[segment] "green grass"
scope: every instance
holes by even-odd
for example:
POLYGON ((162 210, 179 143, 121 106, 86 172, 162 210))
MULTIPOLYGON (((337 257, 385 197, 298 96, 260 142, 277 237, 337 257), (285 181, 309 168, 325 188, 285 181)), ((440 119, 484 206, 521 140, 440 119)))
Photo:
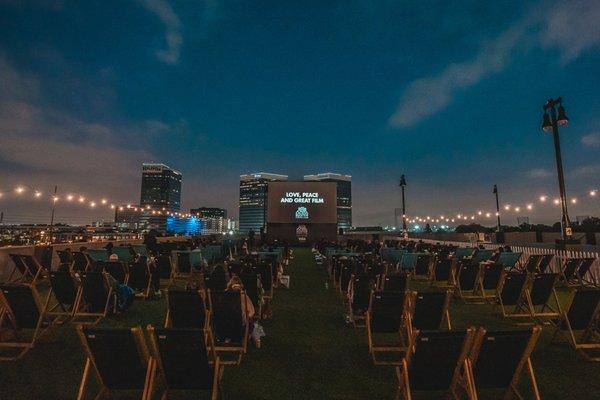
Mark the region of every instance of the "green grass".
MULTIPOLYGON (((368 353, 364 329, 358 330, 344 322, 345 309, 341 299, 333 288, 325 289, 326 273, 314 265, 309 249, 296 249, 294 258, 287 271, 291 276, 291 290, 278 289, 272 305, 273 318, 264 322, 266 335, 259 350, 251 346, 241 365, 226 367, 223 384, 226 399, 394 399, 396 381, 393 368, 373 365, 368 353)), ((0 399, 75 399, 84 361, 80 344, 72 326, 67 325, 54 330, 20 361, 0 364, 0 399)), ((533 360, 543 398, 597 399, 600 392, 600 364, 586 362, 564 341, 549 343, 553 330, 546 327, 535 352, 533 360)), ((467 305, 455 300, 451 309, 452 327, 462 328, 472 325, 482 325, 490 329, 511 327, 514 322, 502 318, 487 305, 467 305)), ((138 301, 123 315, 110 317, 101 323, 105 326, 161 325, 165 320, 165 300, 138 301)), ((523 393, 529 396, 527 377, 523 376, 522 383, 523 393)), ((173 398, 199 398, 184 394, 173 398)), ((563 291, 560 298, 566 298, 568 293, 563 291)), ((432 398, 427 394, 419 398, 432 398)))

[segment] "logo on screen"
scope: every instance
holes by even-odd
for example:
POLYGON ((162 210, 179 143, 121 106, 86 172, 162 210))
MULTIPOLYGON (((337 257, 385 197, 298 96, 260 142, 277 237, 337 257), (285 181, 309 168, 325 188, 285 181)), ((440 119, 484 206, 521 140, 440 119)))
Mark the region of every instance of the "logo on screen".
POLYGON ((295 213, 295 218, 298 219, 308 219, 309 217, 308 211, 306 207, 298 207, 298 208, 295 213))

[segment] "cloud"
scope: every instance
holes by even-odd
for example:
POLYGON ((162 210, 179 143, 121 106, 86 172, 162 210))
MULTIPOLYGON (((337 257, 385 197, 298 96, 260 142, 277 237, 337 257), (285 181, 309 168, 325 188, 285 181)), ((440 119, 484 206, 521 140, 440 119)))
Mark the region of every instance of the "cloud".
POLYGON ((600 43, 600 29, 597 29, 597 22, 600 18, 600 3, 582 0, 555 4, 546 12, 541 13, 535 12, 527 15, 497 37, 481 47, 475 57, 470 60, 457 63, 452 63, 436 75, 417 79, 409 83, 401 97, 398 107, 389 120, 389 126, 396 128, 404 128, 412 126, 447 107, 452 102, 455 95, 462 90, 474 86, 484 79, 503 70, 511 61, 512 52, 531 43, 537 46, 548 47, 558 47, 564 64, 580 55, 583 51, 600 43))
POLYGON ((581 141, 584 146, 591 147, 600 147, 600 132, 594 132, 589 134, 582 137, 581 141))
POLYGON ((538 169, 533 169, 527 172, 527 176, 531 178, 538 179, 545 179, 550 177, 554 174, 552 172, 546 169, 540 168, 536 168, 538 169))
POLYGON ((164 25, 166 30, 165 34, 166 48, 157 51, 156 56, 162 61, 168 64, 176 64, 179 60, 181 47, 183 40, 181 32, 181 22, 178 16, 168 2, 164 0, 139 0, 143 7, 157 16, 161 20, 164 25))
POLYGON ((577 168, 572 171, 571 175, 575 177, 583 177, 581 178, 590 177, 597 177, 600 173, 600 164, 592 164, 588 165, 584 165, 577 168))

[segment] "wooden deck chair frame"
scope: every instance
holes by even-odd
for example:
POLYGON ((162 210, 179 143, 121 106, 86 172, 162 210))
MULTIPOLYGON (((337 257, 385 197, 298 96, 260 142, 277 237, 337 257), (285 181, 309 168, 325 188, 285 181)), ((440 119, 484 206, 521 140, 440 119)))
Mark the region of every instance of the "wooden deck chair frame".
POLYGON ((82 281, 79 287, 75 305, 71 322, 82 325, 94 325, 107 316, 110 311, 111 302, 114 303, 113 298, 113 290, 107 278, 107 273, 102 272, 103 282, 108 289, 107 300, 105 306, 102 312, 93 312, 81 311, 85 306, 85 300, 83 295, 84 287, 84 282, 82 281))
POLYGON ((435 256, 435 260, 432 267, 431 271, 430 284, 442 287, 454 288, 456 284, 455 281, 454 271, 457 260, 453 259, 441 259, 435 256), (439 264, 443 262, 448 262, 446 261, 450 261, 450 265, 448 273, 448 278, 445 280, 436 280, 437 270, 439 264))
MULTIPOLYGON (((203 299, 205 310, 205 318, 204 325, 203 329, 207 329, 210 330, 211 326, 210 317, 211 319, 211 308, 212 310, 210 299, 210 295, 208 295, 206 291, 201 289, 202 290, 197 290, 192 292, 197 294, 203 299)), ((164 326, 166 328, 172 328, 171 314, 171 310, 170 297, 167 291, 167 309, 164 326)))
MULTIPOLYGON (((140 289, 133 288, 135 291, 135 297, 141 298, 147 300, 151 295, 153 291, 153 273, 150 268, 150 264, 149 266, 147 262, 144 266, 146 270, 146 276, 147 278, 146 287, 140 291, 140 289)), ((132 275, 132 270, 135 266, 135 263, 130 263, 127 268, 127 284, 129 285, 132 275)))
MULTIPOLYGON (((169 389, 167 385, 167 380, 165 376, 165 370, 156 337, 155 329, 152 325, 148 325, 147 328, 149 339, 149 348, 151 356, 155 363, 156 367, 156 375, 149 378, 146 384, 147 392, 146 400, 151 400, 156 386, 156 378, 158 377, 162 386, 162 390, 161 400, 167 400, 169 389)), ((213 365, 214 374, 211 392, 211 400, 216 400, 224 396, 220 395, 222 391, 221 382, 224 370, 224 366, 217 355, 215 348, 214 339, 210 329, 203 329, 203 333, 207 350, 210 355, 209 359, 209 363, 213 365)))
MULTIPOLYGON (((469 357, 469 353, 476 338, 477 332, 475 328, 472 327, 467 329, 464 341, 455 367, 454 374, 449 390, 448 397, 457 400, 461 398, 458 390, 462 385, 467 394, 468 400, 476 400, 477 398, 472 378, 470 373, 471 367, 469 357)), ((419 335, 419 331, 413 330, 409 338, 409 346, 401 365, 396 367, 396 374, 398 381, 397 394, 396 399, 413 400, 410 384, 410 365, 413 354, 416 350, 416 343, 419 335)))
MULTIPOLYGON (((510 383, 504 397, 506 399, 510 399, 512 394, 516 395, 520 399, 524 399, 518 390, 517 387, 521 379, 523 368, 527 367, 527 374, 529 378, 534 399, 539 400, 541 399, 534 368, 531 360, 531 356, 534 350, 542 330, 541 326, 537 325, 531 328, 531 335, 524 349, 520 359, 516 367, 510 383)), ((469 363, 465 375, 465 379, 471 380, 471 385, 475 395, 474 399, 477 399, 477 385, 474 371, 481 349, 484 340, 486 336, 486 328, 479 328, 476 335, 468 357, 469 363)))
MULTIPOLYGON (((590 354, 591 349, 600 351, 600 300, 591 315, 588 325, 583 331, 578 339, 568 316, 569 310, 563 311, 560 319, 556 324, 556 330, 552 339, 554 339, 561 331, 561 326, 563 323, 568 333, 568 337, 573 348, 578 351, 588 361, 600 362, 600 355, 596 354, 590 354)), ((600 289, 594 289, 599 291, 600 289)))
POLYGON ((528 285, 526 284, 516 308, 517 313, 510 315, 512 317, 530 317, 535 320, 541 318, 548 318, 559 317, 563 314, 556 290, 556 283, 558 282, 559 274, 537 274, 530 276, 528 285), (541 310, 535 310, 540 305, 534 305, 532 299, 532 293, 537 278, 541 276, 546 276, 549 275, 555 275, 554 281, 550 290, 551 292, 549 297, 545 304, 541 305, 541 310), (553 300, 554 302, 555 308, 551 307, 549 303, 553 300), (519 309, 524 313, 518 313, 519 309), (547 313, 546 309, 550 309, 547 313))
POLYGON ((20 256, 30 276, 34 277, 31 282, 33 284, 37 284, 40 280, 44 278, 46 274, 46 268, 32 255, 24 254, 20 256), (32 267, 34 268, 36 269, 36 273, 32 272, 32 267), (32 266, 31 263, 35 265, 32 266))
POLYGON ((14 265, 14 267, 11 272, 7 281, 7 283, 24 283, 37 284, 37 282, 41 273, 42 267, 38 268, 38 272, 34 274, 24 260, 24 255, 20 254, 14 254, 12 253, 8 255, 14 265), (12 279, 17 271, 22 275, 17 278, 12 279))
MULTIPOLYGON (((245 324, 243 336, 242 340, 241 345, 237 346, 219 346, 215 345, 215 349, 217 354, 222 353, 238 353, 237 359, 231 360, 221 360, 221 365, 240 365, 243 355, 247 353, 249 330, 249 324, 245 324)), ((244 299, 244 303, 245 313, 247 315, 248 306, 247 303, 248 299, 245 295, 245 291, 241 290, 240 293, 241 298, 244 299)), ((211 307, 211 311, 214 303, 211 297, 210 301, 211 307)), ((209 298, 210 296, 210 290, 209 292, 209 298)))
MULTIPOLYGON (((355 292, 354 287, 354 282, 355 274, 352 274, 350 281, 351 288, 349 289, 349 293, 351 292, 352 296, 349 294, 347 303, 348 307, 348 314, 355 328, 362 328, 366 327, 366 315, 367 309, 363 315, 359 315, 355 314, 352 305, 351 297, 353 297, 355 292)), ((370 298, 369 303, 370 305, 370 298)))
POLYGON ((188 280, 192 278, 193 272, 193 268, 190 261, 190 272, 181 272, 179 265, 179 260, 178 262, 179 254, 178 256, 179 251, 174 250, 171 254, 171 262, 172 272, 171 276, 172 281, 181 280, 188 280))
POLYGON ((46 313, 57 317, 56 323, 62 323, 66 322, 72 318, 75 311, 75 308, 79 292, 79 286, 76 281, 68 270, 63 271, 54 271, 50 272, 49 277, 51 282, 49 294, 55 300, 55 304, 52 304, 52 300, 49 301, 46 307, 46 313), (74 290, 74 301, 71 305, 61 302, 60 300, 56 295, 54 286, 52 284, 52 276, 56 274, 65 274, 72 283, 74 290), (60 308, 60 312, 56 310, 60 308))
POLYGON ((407 326, 405 318, 410 308, 410 299, 407 292, 404 293, 403 303, 401 309, 401 319, 398 331, 399 345, 384 345, 376 343, 375 334, 372 329, 373 301, 373 297, 376 295, 377 291, 372 290, 370 298, 369 307, 365 315, 365 323, 367 334, 367 338, 369 350, 374 365, 400 365, 401 361, 397 361, 383 360, 379 359, 377 355, 381 353, 386 353, 390 354, 406 352, 409 340, 408 335, 407 326))
MULTIPOLYGON (((407 309, 407 313, 405 317, 408 332, 412 332, 415 329, 413 325, 414 314, 418 299, 417 298, 419 292, 414 290, 406 292, 409 299, 409 308, 407 309)), ((452 297, 452 291, 448 289, 445 293, 445 297, 442 312, 442 319, 439 325, 446 325, 447 329, 451 330, 452 328, 449 310, 452 297)))
POLYGON ((503 317, 529 317, 532 315, 529 313, 522 313, 523 310, 519 308, 519 302, 521 302, 521 299, 525 297, 525 291, 530 283, 531 279, 531 275, 526 274, 522 273, 518 273, 505 271, 502 275, 497 287, 495 296, 497 301, 496 305, 499 306, 503 317), (505 305, 502 299, 502 294, 506 284, 507 277, 512 274, 521 278, 521 277, 525 278, 521 287, 516 304, 505 305), (507 312, 507 306, 514 306, 514 309, 512 313, 507 312))
POLYGON ((155 265, 155 273, 159 274, 159 258, 165 257, 163 258, 168 261, 169 267, 169 278, 159 278, 159 284, 160 288, 165 288, 170 286, 174 284, 175 278, 175 272, 173 263, 172 258, 168 255, 160 255, 155 257, 154 261, 155 265))
POLYGON ((458 264, 455 272, 455 276, 454 295, 458 297, 463 300, 468 301, 480 300, 480 297, 476 293, 478 289, 478 280, 481 273, 482 267, 482 262, 476 264, 468 263, 465 265, 458 264), (463 266, 469 267, 473 267, 475 271, 473 279, 473 288, 468 290, 463 291, 460 281, 462 270, 463 272, 463 266))
MULTIPOLYGON (((54 319, 48 319, 48 314, 46 311, 50 298, 50 292, 43 301, 34 285, 21 283, 17 284, 6 284, 6 286, 19 286, 29 288, 39 315, 36 326, 33 330, 30 340, 25 340, 13 342, 4 342, 0 341, 0 349, 21 349, 13 356, 0 356, 0 361, 14 361, 20 359, 30 350, 34 347, 38 339, 54 325, 54 319), (45 322, 49 323, 46 327, 42 326, 45 322)), ((0 330, 6 321, 9 323, 9 327, 17 338, 21 337, 20 327, 17 326, 17 319, 9 301, 5 296, 4 290, 0 289, 0 330)))
POLYGON ((414 279, 417 280, 426 281, 431 280, 432 273, 432 269, 436 259, 435 255, 431 254, 423 253, 418 254, 417 259, 415 262, 415 267, 412 274, 414 279), (426 274, 417 274, 417 266, 419 265, 419 261, 423 258, 427 258, 427 270, 426 274))
POLYGON ((91 265, 92 265, 90 257, 85 252, 79 251, 73 251, 72 253, 73 261, 70 266, 70 270, 72 273, 76 273, 88 271, 91 265), (81 260, 85 260, 85 266, 81 269, 75 269, 75 265, 77 264, 77 259, 81 260))
MULTIPOLYGON (((94 355, 90 348, 82 325, 78 325, 76 329, 84 350, 86 356, 86 360, 78 392, 77 400, 84 400, 86 397, 87 386, 89 381, 90 372, 94 372, 101 388, 95 399, 99 400, 106 395, 110 395, 110 391, 106 385, 104 380, 97 366, 94 355)), ((151 356, 144 337, 143 332, 141 327, 137 326, 130 329, 138 348, 137 349, 142 359, 143 364, 146 364, 146 379, 141 398, 143 400, 151 400, 151 394, 148 393, 148 385, 153 379, 156 374, 156 365, 155 361, 151 356)))
POLYGON ((497 263, 488 263, 484 262, 479 264, 479 269, 476 277, 475 286, 473 290, 472 295, 468 296, 467 300, 477 301, 481 303, 490 303, 488 302, 496 303, 498 300, 498 293, 497 288, 499 283, 501 282, 506 271, 502 265, 497 263), (486 288, 485 285, 486 273, 492 268, 501 268, 502 270, 494 288, 486 288), (493 291, 493 293, 489 295, 488 291, 493 291))
POLYGON ((580 285, 580 282, 578 272, 580 266, 584 259, 582 258, 567 258, 564 262, 560 269, 561 280, 568 286, 572 287, 580 285), (572 273, 573 277, 567 277, 567 268, 570 268, 570 264, 571 262, 575 263, 572 273))
POLYGON ((509 268, 509 272, 517 271, 527 273, 533 273, 538 272, 540 263, 542 259, 543 255, 539 254, 530 254, 527 259, 523 264, 519 270, 515 264, 515 268, 509 268))

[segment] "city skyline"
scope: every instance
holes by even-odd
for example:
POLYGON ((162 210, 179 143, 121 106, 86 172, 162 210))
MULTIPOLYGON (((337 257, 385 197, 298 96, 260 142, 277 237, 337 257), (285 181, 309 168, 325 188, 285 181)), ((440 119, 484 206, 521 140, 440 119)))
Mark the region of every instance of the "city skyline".
MULTIPOLYGON (((289 4, 240 4, 233 2, 196 3, 156 0, 142 0, 116 3, 8 2, 0 6, 0 190, 9 191, 20 184, 50 193, 57 184, 61 194, 78 191, 133 204, 139 200, 139 166, 143 162, 162 162, 182 172, 186 179, 182 189, 182 211, 200 206, 225 208, 236 218, 240 174, 255 171, 282 171, 299 180, 305 172, 334 171, 353 176, 352 203, 354 225, 394 225, 394 209, 400 207, 399 176, 407 175, 407 214, 429 215, 494 208, 492 186, 498 183, 501 204, 536 204, 532 212, 503 218, 503 223, 516 224, 517 217, 528 217, 532 223, 551 223, 560 220, 559 208, 538 204, 538 196, 558 197, 552 138, 541 130, 542 105, 547 98, 562 95, 571 123, 561 130, 568 198, 577 197, 577 204, 569 204, 572 220, 578 215, 598 215, 599 200, 586 195, 600 186, 600 122, 596 89, 600 84, 600 33, 593 27, 600 16, 598 2, 510 2, 499 4, 462 3, 460 7, 358 2, 342 7, 336 2, 306 8, 289 4)), ((49 217, 50 204, 4 196, 0 201, 0 209, 9 218, 27 214, 41 218, 49 217)), ((73 221, 90 221, 103 213, 60 204, 56 216, 69 215, 73 221)))

